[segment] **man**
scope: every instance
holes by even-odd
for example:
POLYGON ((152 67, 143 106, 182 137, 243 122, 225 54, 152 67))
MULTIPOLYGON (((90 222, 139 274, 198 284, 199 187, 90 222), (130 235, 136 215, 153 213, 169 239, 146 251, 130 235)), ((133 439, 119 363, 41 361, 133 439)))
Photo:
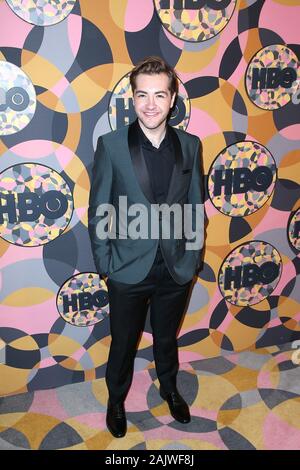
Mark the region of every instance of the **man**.
POLYGON ((166 400, 173 418, 184 424, 191 420, 188 406, 177 390, 176 381, 179 366, 178 362, 177 331, 182 319, 194 276, 199 267, 204 235, 204 214, 202 192, 203 186, 200 168, 200 141, 197 137, 167 125, 167 120, 174 105, 178 91, 178 80, 175 71, 159 57, 148 57, 136 65, 130 75, 134 108, 138 119, 130 125, 99 138, 94 161, 88 216, 88 224, 95 264, 98 272, 107 282, 110 310, 111 343, 106 373, 106 379, 109 395, 106 423, 113 436, 122 438, 126 433, 126 418, 124 402, 132 380, 136 349, 149 306, 153 338, 153 350, 161 397, 166 400), (183 214, 186 205, 185 218, 168 217, 167 213, 157 209, 164 205, 167 209, 174 205, 183 214), (137 207, 142 215, 137 225, 133 223, 132 216, 137 207), (110 228, 103 237, 103 226, 110 228), (136 236, 138 224, 140 229, 140 237, 136 236))

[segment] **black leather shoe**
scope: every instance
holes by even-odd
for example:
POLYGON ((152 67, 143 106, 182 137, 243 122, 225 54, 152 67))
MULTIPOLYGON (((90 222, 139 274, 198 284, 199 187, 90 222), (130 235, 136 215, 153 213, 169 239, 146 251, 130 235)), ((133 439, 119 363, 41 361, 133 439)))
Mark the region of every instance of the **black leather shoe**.
POLYGON ((163 399, 167 401, 170 411, 170 413, 175 420, 181 423, 188 423, 191 419, 188 405, 185 401, 181 396, 177 390, 166 394, 160 389, 160 395, 163 399))
POLYGON ((127 429, 127 424, 125 410, 123 401, 117 404, 111 404, 109 400, 108 402, 106 420, 107 427, 111 433, 114 437, 119 438, 125 436, 127 429))

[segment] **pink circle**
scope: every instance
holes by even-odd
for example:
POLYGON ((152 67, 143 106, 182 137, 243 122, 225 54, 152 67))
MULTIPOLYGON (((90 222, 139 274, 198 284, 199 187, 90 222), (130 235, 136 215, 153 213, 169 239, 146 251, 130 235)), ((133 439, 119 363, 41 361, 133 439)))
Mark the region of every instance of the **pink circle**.
POLYGON ((127 0, 127 6, 124 23, 124 27, 125 31, 132 32, 140 31, 145 28, 150 21, 153 15, 153 11, 154 7, 152 1, 147 1, 142 2, 144 7, 138 8, 136 0, 127 0))

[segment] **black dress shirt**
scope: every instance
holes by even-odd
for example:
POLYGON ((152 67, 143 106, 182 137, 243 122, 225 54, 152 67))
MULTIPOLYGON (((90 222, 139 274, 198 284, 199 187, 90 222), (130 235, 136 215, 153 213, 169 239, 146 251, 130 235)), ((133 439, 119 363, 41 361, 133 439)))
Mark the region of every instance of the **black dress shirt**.
POLYGON ((174 152, 172 143, 167 126, 166 129, 166 134, 158 149, 154 147, 142 130, 140 126, 138 126, 139 132, 139 137, 148 171, 153 193, 156 203, 161 204, 166 202, 170 181, 175 161, 174 152))

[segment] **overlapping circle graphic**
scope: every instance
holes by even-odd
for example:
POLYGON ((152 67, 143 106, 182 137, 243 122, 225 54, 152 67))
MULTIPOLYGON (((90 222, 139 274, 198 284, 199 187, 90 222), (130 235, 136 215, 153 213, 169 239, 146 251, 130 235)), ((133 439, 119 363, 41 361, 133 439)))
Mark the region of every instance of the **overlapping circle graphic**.
MULTIPOLYGON (((295 20, 298 11, 294 1, 162 0, 99 1, 1 0, 0 16, 3 21, 0 75, 0 129, 2 165, 0 171, 0 231, 3 259, 0 303, 6 320, 1 332, 7 346, 5 394, 103 377, 109 345, 108 303, 106 287, 96 274, 88 240, 88 196, 91 181, 90 174, 94 151, 91 138, 127 125, 136 118, 128 76, 123 76, 143 57, 153 54, 163 57, 181 75, 180 96, 169 123, 199 137, 203 144, 203 172, 208 185, 206 208, 209 219, 203 268, 199 271, 180 336, 181 360, 206 357, 252 348, 300 337, 299 315, 299 203, 298 152, 299 56, 299 45, 295 20), (24 169, 30 160, 40 165, 24 169), (21 247, 41 247, 23 253, 21 247), (26 162, 12 171, 9 167, 26 162)), ((138 368, 145 368, 152 360, 150 325, 141 340, 138 368)))
POLYGON ((274 189, 277 175, 276 164, 269 150, 257 142, 247 141, 241 141, 233 144, 223 150, 214 161, 210 169, 208 179, 208 192, 211 200, 216 208, 226 215, 233 217, 241 217, 246 216, 255 212, 262 207, 271 195, 274 189))
POLYGON ((154 0, 154 5, 157 13, 164 27, 172 34, 183 41, 196 42, 201 42, 210 39, 220 33, 228 23, 234 11, 236 4, 236 0, 154 0))
POLYGON ((288 234, 289 240, 293 247, 299 251, 300 251, 300 206, 291 216, 288 228, 288 234))
POLYGON ((271 110, 277 109, 286 105, 291 100, 293 95, 297 93, 300 76, 300 65, 296 55, 291 49, 284 45, 280 44, 273 44, 259 50, 251 60, 248 66, 246 74, 246 89, 249 96, 253 103, 262 109, 271 110))
MULTIPOLYGON (((129 79, 130 73, 124 75, 116 85, 111 96, 109 106, 109 119, 112 130, 115 130, 131 123, 136 119, 136 115, 133 104, 132 96, 132 92, 129 79)), ((191 109, 190 101, 188 95, 182 82, 179 80, 179 92, 169 120, 169 124, 177 128, 184 130, 187 128, 189 122, 191 109)))
POLYGON ((248 306, 256 304, 268 297, 272 293, 280 279, 282 268, 281 258, 279 252, 269 243, 262 241, 252 241, 254 242, 245 243, 239 246, 229 253, 225 259, 220 269, 218 279, 219 287, 222 294, 227 301, 238 306, 248 306))
POLYGON ((60 314, 65 321, 73 325, 82 327, 96 324, 108 316, 109 310, 108 294, 106 285, 104 281, 100 279, 99 275, 94 273, 80 273, 67 280, 60 289, 57 296, 57 308, 60 314))
POLYGON ((5 0, 9 6, 20 18, 29 23, 41 26, 53 25, 58 23, 65 19, 71 12, 77 0, 9 0, 5 0))
POLYGON ((0 136, 13 134, 25 128, 31 120, 35 112, 36 106, 36 95, 34 87, 29 77, 18 67, 10 62, 0 61, 0 136))
POLYGON ((61 175, 54 170, 46 166, 33 163, 25 163, 11 166, 3 171, 0 175, 0 203, 1 207, 0 222, 0 237, 13 244, 28 247, 43 245, 57 238, 67 227, 71 219, 74 205, 72 193, 68 185, 61 175))

